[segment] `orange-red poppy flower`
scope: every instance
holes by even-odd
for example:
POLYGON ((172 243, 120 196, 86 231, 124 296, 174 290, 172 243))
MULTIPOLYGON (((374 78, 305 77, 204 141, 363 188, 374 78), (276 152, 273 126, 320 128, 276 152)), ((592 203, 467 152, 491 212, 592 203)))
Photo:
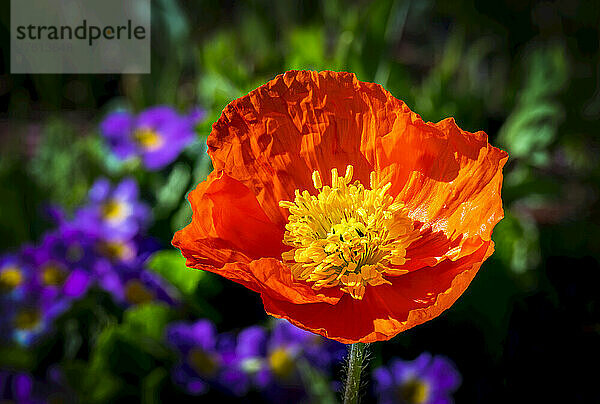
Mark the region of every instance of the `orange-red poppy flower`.
POLYGON ((438 123, 427 123, 378 84, 359 82, 353 73, 290 71, 227 105, 208 138, 208 151, 215 170, 188 197, 193 209, 193 222, 175 235, 172 244, 181 250, 189 267, 211 271, 260 293, 267 313, 284 318, 298 326, 343 343, 370 342, 389 339, 400 332, 440 315, 464 292, 484 260, 493 253, 492 229, 503 216, 501 197, 502 169, 509 155, 489 144, 485 133, 462 131, 450 117, 438 123))

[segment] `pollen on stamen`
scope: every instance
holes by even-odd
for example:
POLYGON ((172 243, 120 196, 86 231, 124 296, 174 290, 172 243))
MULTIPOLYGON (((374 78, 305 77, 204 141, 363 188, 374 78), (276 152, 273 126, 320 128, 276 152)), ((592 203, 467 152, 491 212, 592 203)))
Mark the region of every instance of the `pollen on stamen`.
POLYGON ((317 189, 321 189, 322 187, 322 181, 320 175, 318 171, 314 171, 312 175, 312 178, 314 186, 317 189))
POLYGON ((391 282, 383 276, 397 276, 408 272, 400 267, 407 261, 406 249, 409 244, 418 238, 418 233, 404 208, 404 204, 387 194, 391 186, 389 182, 380 186, 375 171, 370 176, 371 189, 367 189, 358 180, 353 183, 354 167, 348 164, 344 177, 339 177, 337 168, 331 169, 331 186, 323 185, 319 171, 312 172, 312 180, 318 195, 312 195, 306 190, 296 190, 294 201, 280 201, 279 206, 289 211, 283 243, 293 248, 282 254, 282 259, 289 267, 294 278, 311 283, 314 289, 337 287, 357 299, 362 299, 368 285, 372 287, 391 282))

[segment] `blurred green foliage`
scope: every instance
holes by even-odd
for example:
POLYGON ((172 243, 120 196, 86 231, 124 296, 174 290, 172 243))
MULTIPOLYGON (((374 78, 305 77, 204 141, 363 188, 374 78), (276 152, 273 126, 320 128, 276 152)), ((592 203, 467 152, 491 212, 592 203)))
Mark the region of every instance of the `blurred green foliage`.
MULTIPOLYGON (((466 131, 485 130, 493 144, 509 151, 503 194, 506 217, 493 232, 497 251, 450 313, 375 350, 374 365, 393 355, 409 355, 424 349, 443 352, 456 359, 466 381, 457 402, 493 402, 499 390, 511 384, 508 344, 521 338, 513 313, 520 309, 514 302, 539 295, 560 299, 560 287, 551 282, 548 270, 559 255, 567 272, 577 269, 569 260, 589 256, 600 260, 600 232, 598 139, 600 59, 598 31, 599 7, 593 2, 538 2, 347 1, 339 0, 274 2, 266 0, 241 2, 153 0, 153 74, 146 76, 1 76, 0 94, 11 129, 2 126, 0 157, 0 248, 6 250, 37 239, 48 226, 41 213, 42 204, 53 203, 71 210, 81 202, 94 179, 101 173, 116 179, 132 174, 139 182, 157 220, 151 231, 167 249, 173 232, 190 222, 191 211, 183 196, 212 170, 204 141, 226 104, 289 69, 344 70, 356 73, 359 80, 378 82, 427 120, 436 121, 452 115, 466 131), (158 173, 147 173, 135 162, 122 163, 109 156, 95 126, 107 112, 119 106, 136 110, 166 102, 184 110, 197 103, 207 109, 207 118, 198 127, 198 142, 187 150, 174 165, 158 173)), ((66 319, 56 328, 67 343, 59 349, 65 375, 89 402, 133 401, 153 402, 165 390, 174 357, 159 343, 165 323, 177 316, 166 307, 150 304, 119 314, 119 309, 100 310, 102 297, 93 296, 75 306, 72 322, 66 319)), ((229 324, 248 321, 246 314, 261 303, 255 295, 246 295, 211 274, 185 269, 185 261, 177 251, 167 250, 152 255, 146 266, 170 282, 189 303, 187 317, 206 317, 229 324), (236 298, 219 297, 233 290, 236 298)), ((46 352, 0 351, 1 364, 28 369, 51 361, 46 352)), ((331 401, 319 378, 308 371, 305 375, 316 402, 331 401)), ((587 328, 597 340, 597 321, 587 328)), ((559 346, 543 354, 552 358, 559 346)), ((595 308, 593 300, 580 305, 595 308)), ((577 313, 560 317, 579 318, 577 313)))
POLYGON ((140 393, 155 398, 160 396, 157 392, 161 382, 168 378, 168 371, 164 368, 172 365, 175 359, 173 355, 162 343, 165 327, 171 317, 171 308, 160 304, 148 303, 147 304, 126 310, 122 323, 106 327, 100 334, 91 352, 89 362, 75 361, 68 362, 64 367, 67 378, 76 380, 77 384, 71 387, 78 391, 80 397, 85 397, 87 402, 100 403, 121 399, 139 397, 140 393))
POLYGON ((535 166, 545 166, 549 164, 550 154, 549 148, 557 138, 559 125, 564 119, 564 111, 561 105, 556 101, 556 96, 566 83, 568 69, 567 62, 564 57, 564 48, 556 45, 546 49, 542 48, 534 50, 528 57, 525 64, 525 80, 520 90, 513 110, 499 132, 498 142, 511 151, 511 157, 515 159, 524 160, 527 164, 535 166))

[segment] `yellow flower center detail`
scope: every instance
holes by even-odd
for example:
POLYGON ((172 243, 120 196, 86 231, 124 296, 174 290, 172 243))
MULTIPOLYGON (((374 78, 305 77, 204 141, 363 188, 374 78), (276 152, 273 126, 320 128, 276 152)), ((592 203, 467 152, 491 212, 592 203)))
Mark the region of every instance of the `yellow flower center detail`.
POLYGON ((382 275, 399 275, 409 272, 398 267, 406 262, 406 249, 410 243, 418 238, 418 232, 414 228, 413 222, 407 215, 403 204, 387 194, 392 183, 379 184, 375 172, 370 175, 370 189, 366 189, 358 180, 351 184, 353 176, 353 165, 348 165, 344 176, 338 176, 337 168, 331 171, 332 177, 331 186, 324 186, 318 171, 313 172, 312 177, 315 188, 320 191, 317 196, 310 195, 308 191, 295 190, 295 201, 280 201, 279 206, 290 210, 283 243, 294 248, 282 254, 283 261, 290 266, 293 275, 296 279, 313 282, 313 289, 338 286, 356 299, 362 299, 367 285, 391 284, 382 275))
POLYGON ((135 140, 143 149, 148 150, 154 150, 160 147, 164 144, 164 139, 159 133, 152 129, 147 128, 143 128, 135 131, 133 136, 135 140))
POLYGON ((128 206, 125 204, 117 200, 111 199, 103 204, 101 208, 103 219, 110 221, 119 221, 123 219, 127 215, 128 211, 128 206))
POLYGON ((127 244, 123 242, 115 241, 104 241, 99 243, 97 247, 100 253, 105 256, 111 259, 116 260, 121 260, 126 261, 133 258, 135 256, 135 252, 132 247, 127 244))
POLYGON ((66 280, 68 275, 66 270, 62 268, 55 264, 47 264, 42 270, 42 280, 45 285, 52 286, 59 286, 63 285, 66 280))
POLYGON ((39 311, 34 309, 24 309, 17 313, 14 320, 15 327, 19 330, 32 330, 36 328, 40 324, 41 320, 41 315, 39 311))
POLYGON ((199 348, 194 348, 189 351, 188 360, 193 369, 200 375, 206 376, 210 376, 214 374, 218 368, 218 364, 215 358, 214 358, 203 350, 199 348))
POLYGON ((416 379, 411 379, 406 382, 400 387, 398 392, 400 399, 402 403, 413 404, 421 404, 426 402, 428 398, 429 393, 429 389, 428 385, 416 379))
POLYGON ((291 355, 286 349, 282 348, 278 348, 269 353, 268 360, 270 367, 275 375, 282 379, 287 379, 292 373, 294 369, 294 361, 291 355))
POLYGON ((18 267, 14 266, 9 267, 5 268, 0 272, 0 292, 9 292, 13 290, 23 283, 23 276, 22 272, 18 267))

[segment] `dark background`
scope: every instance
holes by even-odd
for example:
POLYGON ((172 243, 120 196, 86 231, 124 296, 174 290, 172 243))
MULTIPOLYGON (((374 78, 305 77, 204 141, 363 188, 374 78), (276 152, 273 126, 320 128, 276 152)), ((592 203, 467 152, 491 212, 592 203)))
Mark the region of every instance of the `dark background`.
MULTIPOLYGON (((503 195, 506 216, 493 233, 498 248, 454 307, 435 320, 404 333, 388 342, 373 344, 372 367, 385 363, 394 356, 410 359, 425 351, 450 357, 463 375, 463 384, 455 396, 457 403, 530 402, 600 403, 597 364, 600 327, 599 304, 600 271, 599 138, 600 96, 599 1, 536 2, 410 1, 192 1, 158 0, 153 2, 152 75, 9 75, 9 1, 2 2, 0 79, 0 251, 12 251, 25 242, 37 240, 50 225, 41 208, 51 202, 71 209, 81 202, 94 178, 107 171, 103 157, 106 151, 98 136, 96 125, 115 106, 126 105, 138 110, 161 102, 184 108, 198 103, 210 113, 199 134, 206 137, 225 104, 288 69, 341 70, 355 72, 360 80, 378 82, 430 122, 452 115, 464 130, 488 132, 491 143, 509 152, 503 195)), ((219 329, 233 329, 265 320, 258 295, 220 280, 222 290, 208 301, 219 310, 219 329)), ((167 247, 176 222, 174 210, 157 221, 151 231, 167 247)))

